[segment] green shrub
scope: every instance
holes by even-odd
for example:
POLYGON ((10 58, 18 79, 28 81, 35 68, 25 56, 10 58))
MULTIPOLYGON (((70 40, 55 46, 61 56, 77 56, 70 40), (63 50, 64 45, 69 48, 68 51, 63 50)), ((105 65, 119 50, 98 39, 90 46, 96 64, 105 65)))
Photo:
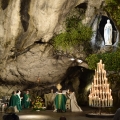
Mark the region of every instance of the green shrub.
POLYGON ((66 50, 72 48, 70 47, 75 47, 76 45, 80 45, 82 43, 86 41, 87 42, 89 42, 92 35, 92 30, 91 28, 87 26, 82 24, 79 18, 80 17, 74 16, 71 17, 66 19, 65 26, 66 24, 66 32, 62 33, 61 33, 53 38, 53 44, 56 49, 61 50, 66 50))
POLYGON ((106 4, 105 9, 110 16, 116 23, 119 28, 120 28, 119 25, 120 27, 120 13, 119 15, 120 11, 120 1, 118 0, 105 0, 106 4))

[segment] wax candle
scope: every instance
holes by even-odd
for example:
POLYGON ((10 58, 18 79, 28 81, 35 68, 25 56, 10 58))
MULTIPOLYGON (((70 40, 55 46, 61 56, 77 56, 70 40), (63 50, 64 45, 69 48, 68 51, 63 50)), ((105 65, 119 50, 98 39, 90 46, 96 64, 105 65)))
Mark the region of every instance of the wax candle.
POLYGON ((102 69, 104 69, 104 64, 102 64, 102 69))
POLYGON ((111 88, 110 90, 110 96, 111 94, 111 88))
POLYGON ((107 107, 107 99, 105 99, 105 107, 107 107))
POLYGON ((104 107, 104 100, 102 98, 102 107, 104 107))

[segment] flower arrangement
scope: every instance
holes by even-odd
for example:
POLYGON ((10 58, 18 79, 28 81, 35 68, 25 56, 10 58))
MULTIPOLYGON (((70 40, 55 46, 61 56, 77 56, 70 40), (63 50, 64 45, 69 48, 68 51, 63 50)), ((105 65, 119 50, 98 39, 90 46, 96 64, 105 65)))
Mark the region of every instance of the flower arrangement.
POLYGON ((32 108, 35 110, 45 110, 46 109, 43 99, 41 97, 37 96, 36 98, 32 103, 32 108))

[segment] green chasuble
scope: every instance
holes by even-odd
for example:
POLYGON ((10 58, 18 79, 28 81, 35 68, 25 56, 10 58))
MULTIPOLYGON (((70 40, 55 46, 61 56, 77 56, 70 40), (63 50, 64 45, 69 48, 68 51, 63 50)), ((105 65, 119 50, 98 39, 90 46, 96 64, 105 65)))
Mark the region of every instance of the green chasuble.
POLYGON ((61 109, 62 111, 66 111, 66 107, 65 104, 66 106, 66 101, 67 99, 65 95, 63 94, 57 94, 55 98, 55 103, 56 109, 61 109))
POLYGON ((16 106, 16 95, 12 95, 10 98, 9 102, 9 106, 16 106))
POLYGON ((25 93, 23 96, 22 104, 24 108, 29 108, 30 106, 30 95, 25 93))
POLYGON ((16 95, 16 106, 19 112, 20 111, 22 110, 21 104, 21 100, 20 96, 16 95))

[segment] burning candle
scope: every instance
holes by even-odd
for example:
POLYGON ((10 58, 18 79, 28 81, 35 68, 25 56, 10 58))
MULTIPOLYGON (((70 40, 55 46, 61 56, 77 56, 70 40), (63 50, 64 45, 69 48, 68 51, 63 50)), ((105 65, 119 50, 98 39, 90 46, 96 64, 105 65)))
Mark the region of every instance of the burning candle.
POLYGON ((103 91, 103 99, 105 99, 105 95, 103 91))
POLYGON ((107 107, 107 99, 105 99, 105 107, 107 107))
POLYGON ((111 94, 111 88, 110 90, 110 96, 111 94))
POLYGON ((89 96, 89 106, 91 106, 92 102, 92 98, 90 94, 89 96))
POLYGON ((96 79, 94 75, 94 83, 96 86, 96 79))
POLYGON ((102 64, 102 69, 104 69, 104 64, 102 64))
POLYGON ((102 98, 102 107, 104 107, 104 100, 102 98))

